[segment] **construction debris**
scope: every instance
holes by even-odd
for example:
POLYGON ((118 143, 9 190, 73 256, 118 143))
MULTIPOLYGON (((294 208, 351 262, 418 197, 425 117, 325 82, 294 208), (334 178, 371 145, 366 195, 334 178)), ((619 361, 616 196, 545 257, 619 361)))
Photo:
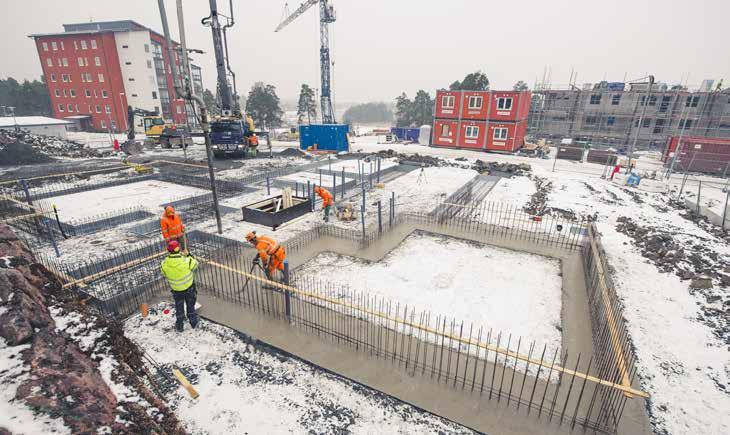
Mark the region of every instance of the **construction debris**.
POLYGON ((307 153, 297 148, 287 148, 277 154, 280 157, 291 157, 312 158, 307 153))
POLYGON ((45 163, 53 161, 53 157, 82 158, 93 158, 106 157, 112 155, 112 151, 100 151, 86 147, 82 144, 76 142, 60 139, 54 136, 45 136, 32 134, 24 131, 16 131, 0 130, 0 165, 11 165, 45 163))
POLYGON ((354 207, 352 203, 346 203, 337 206, 337 216, 340 221, 353 221, 357 219, 357 215, 354 207))

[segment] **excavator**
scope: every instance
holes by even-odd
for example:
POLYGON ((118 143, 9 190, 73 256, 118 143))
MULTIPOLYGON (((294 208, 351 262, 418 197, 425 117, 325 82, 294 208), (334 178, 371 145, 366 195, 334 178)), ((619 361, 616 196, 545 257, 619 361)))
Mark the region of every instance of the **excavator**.
POLYGON ((172 123, 166 121, 156 112, 132 107, 128 105, 128 122, 129 128, 127 136, 129 142, 134 142, 135 138, 135 133, 140 129, 144 130, 145 137, 145 145, 159 145, 164 148, 172 148, 172 146, 184 147, 193 142, 188 131, 186 134, 183 127, 179 128, 172 123))

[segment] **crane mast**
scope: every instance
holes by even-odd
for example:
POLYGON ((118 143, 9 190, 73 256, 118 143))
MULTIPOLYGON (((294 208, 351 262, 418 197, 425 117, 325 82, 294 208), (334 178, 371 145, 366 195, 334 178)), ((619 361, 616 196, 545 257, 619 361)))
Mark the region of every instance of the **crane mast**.
POLYGON ((231 116, 234 105, 231 90, 228 84, 227 76, 226 61, 223 45, 223 41, 216 0, 209 0, 210 8, 210 16, 203 19, 203 24, 210 24, 213 39, 214 51, 216 62, 217 80, 219 93, 221 100, 221 114, 224 116, 231 116))
POLYGON ((323 124, 335 124, 335 118, 332 107, 331 88, 331 62, 329 44, 329 24, 336 21, 335 12, 330 0, 308 0, 303 3, 290 15, 283 20, 275 30, 276 33, 281 30, 313 6, 318 3, 320 7, 320 60, 321 82, 321 91, 320 98, 322 121, 323 124))

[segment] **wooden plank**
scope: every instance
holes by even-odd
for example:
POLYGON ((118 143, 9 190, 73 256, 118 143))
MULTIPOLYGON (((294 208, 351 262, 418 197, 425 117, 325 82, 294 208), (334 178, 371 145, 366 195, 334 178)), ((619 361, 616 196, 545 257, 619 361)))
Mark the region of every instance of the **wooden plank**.
POLYGON ((183 387, 187 390, 189 394, 193 399, 197 399, 199 396, 199 394, 182 373, 177 369, 173 367, 172 371, 174 375, 178 380, 183 387))
POLYGON ((65 288, 71 287, 79 284, 84 285, 92 281, 97 280, 130 267, 136 266, 150 260, 158 258, 167 254, 167 250, 141 259, 134 260, 129 262, 86 277, 68 282, 62 286, 65 288))

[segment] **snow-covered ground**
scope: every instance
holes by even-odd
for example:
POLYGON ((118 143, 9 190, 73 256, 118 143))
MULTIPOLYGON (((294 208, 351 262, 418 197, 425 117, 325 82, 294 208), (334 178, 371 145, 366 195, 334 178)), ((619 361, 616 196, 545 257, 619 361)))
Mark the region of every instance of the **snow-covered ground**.
POLYGON ((61 220, 66 221, 86 218, 130 207, 141 206, 161 210, 160 206, 164 203, 188 197, 206 194, 207 190, 155 180, 139 182, 54 197, 43 200, 49 206, 55 203, 61 220))
POLYGON ((510 178, 501 178, 491 191, 485 200, 506 203, 511 203, 519 205, 523 205, 529 202, 531 196, 535 193, 536 189, 533 181, 527 177, 514 177, 510 178))
POLYGON ((226 180, 237 181, 245 177, 263 172, 271 171, 275 169, 293 166, 299 166, 310 162, 307 159, 294 157, 275 157, 271 159, 248 160, 244 161, 244 165, 239 168, 217 171, 216 177, 222 180, 226 180))
POLYGON ((474 324, 475 330, 483 326, 487 330, 520 337, 527 342, 535 341, 539 347, 546 343, 551 353, 561 346, 561 293, 560 260, 433 234, 417 232, 408 236, 401 244, 376 263, 352 257, 331 253, 320 254, 295 271, 295 279, 320 280, 325 269, 328 284, 371 293, 418 311, 422 310, 456 319, 457 323, 474 324), (522 269, 527 273, 514 273, 522 269))
POLYGON ((162 310, 170 306, 163 303, 157 306, 146 319, 136 315, 125 323, 125 334, 149 353, 164 367, 181 367, 192 381, 200 396, 193 400, 182 387, 173 392, 169 402, 191 434, 294 433, 316 433, 320 434, 353 433, 369 434, 382 433, 472 433, 470 430, 397 401, 392 398, 263 347, 247 344, 234 330, 203 320, 197 330, 186 329, 183 333, 175 333, 173 311, 165 315, 162 310))
MULTIPOLYGON (((340 171, 344 168, 345 172, 354 173, 358 173, 361 171, 366 174, 372 173, 377 173, 377 163, 374 159, 372 162, 366 162, 359 160, 351 159, 353 160, 345 160, 331 163, 331 167, 327 165, 323 166, 323 168, 331 169, 334 171, 340 171), (360 167, 358 170, 358 164, 359 163, 360 167)), ((398 166, 398 162, 393 159, 382 159, 380 164, 381 171, 394 166, 398 166)))
MULTIPOLYGON (((311 172, 300 172, 278 178, 279 180, 298 183, 306 185, 308 182, 312 185, 332 186, 335 178, 334 176, 323 174, 320 177, 320 173, 311 172)), ((340 177, 337 177, 337 182, 341 183, 340 177)), ((351 180, 346 178, 346 182, 351 180)))

